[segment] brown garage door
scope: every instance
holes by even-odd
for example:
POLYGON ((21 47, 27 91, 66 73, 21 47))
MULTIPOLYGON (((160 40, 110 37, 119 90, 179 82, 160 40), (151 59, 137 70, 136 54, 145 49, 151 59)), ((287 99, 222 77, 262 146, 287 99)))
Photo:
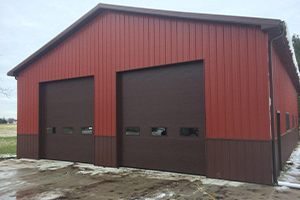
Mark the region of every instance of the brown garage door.
POLYGON ((198 174, 205 174, 205 122, 204 89, 204 73, 202 61, 191 62, 145 69, 126 72, 118 74, 118 112, 120 113, 119 120, 118 135, 121 139, 120 160, 120 164, 124 166, 162 170, 198 174))
POLYGON ((61 160, 75 161, 82 162, 93 163, 94 159, 94 140, 93 136, 94 118, 94 90, 93 77, 87 77, 85 78, 74 79, 45 83, 41 84, 42 122, 42 135, 43 133, 42 142, 43 158, 61 160))

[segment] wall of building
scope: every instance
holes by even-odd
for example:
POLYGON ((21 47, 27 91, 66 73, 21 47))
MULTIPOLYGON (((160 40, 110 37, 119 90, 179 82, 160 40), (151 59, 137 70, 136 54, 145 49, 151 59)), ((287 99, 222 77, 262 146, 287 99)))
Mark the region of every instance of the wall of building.
MULTIPOLYGON (((273 56, 274 90, 274 103, 275 111, 280 111, 281 143, 281 162, 283 166, 291 154, 293 150, 299 139, 298 122, 298 99, 297 92, 291 81, 290 77, 289 77, 287 72, 278 55, 276 50, 273 45, 273 56), (286 121, 286 113, 289 113, 290 128, 287 132, 286 121), (293 117, 294 115, 294 127, 293 124, 293 117)), ((275 118, 275 127, 276 139, 277 137, 277 128, 276 126, 277 122, 277 118, 275 118)), ((279 157, 276 158, 279 159, 279 157)))
MULTIPOLYGON (((280 111, 281 115, 281 121, 280 119, 281 129, 281 133, 282 135, 286 133, 286 120, 285 115, 287 111, 290 115, 290 128, 291 130, 295 128, 296 126, 296 121, 298 125, 298 120, 294 119, 294 126, 293 128, 292 116, 294 116, 298 119, 298 101, 297 92, 291 81, 291 80, 286 70, 279 57, 275 48, 273 46, 273 63, 274 69, 273 67, 274 79, 274 99, 275 111, 280 111)), ((276 133, 277 135, 277 131, 276 129, 276 133)))
POLYGON ((119 71, 200 59, 204 59, 205 65, 206 138, 255 139, 265 140, 270 139, 269 132, 269 107, 267 55, 267 35, 262 33, 259 29, 176 20, 126 14, 106 12, 95 19, 39 60, 23 71, 18 76, 19 97, 18 105, 20 122, 18 128, 18 134, 38 134, 38 82, 50 81, 91 75, 95 75, 95 97, 96 101, 95 128, 96 135, 116 136, 116 127, 115 72, 119 71))
MULTIPOLYGON (((230 171, 236 171, 238 166, 243 168, 244 164, 233 165, 227 170, 219 170, 218 166, 228 162, 224 158, 228 158, 234 163, 240 163, 240 157, 247 158, 250 152, 246 150, 238 155, 229 153, 239 151, 239 147, 243 146, 245 141, 251 142, 255 140, 266 141, 266 145, 262 143, 257 144, 262 152, 270 139, 269 93, 268 60, 268 35, 255 28, 172 19, 112 12, 105 12, 93 20, 50 52, 20 73, 18 77, 18 135, 39 135, 39 83, 49 81, 94 75, 95 89, 95 165, 117 166, 116 159, 116 72, 154 66, 200 59, 204 59, 205 73, 205 93, 206 127, 207 149, 207 176, 241 180, 246 172, 244 168, 239 172, 240 176, 232 176, 223 175, 230 171), (235 144, 230 151, 219 148, 214 148, 218 143, 222 143, 223 147, 228 147, 228 140, 234 140, 235 144), (217 158, 222 151, 223 161, 217 158)), ((271 183, 270 154, 266 153, 257 159, 253 156, 247 161, 251 164, 248 168, 251 176, 261 176, 253 173, 262 161, 266 162, 267 167, 264 181, 257 178, 249 182, 271 183)), ((22 148, 26 147, 29 143, 24 142, 22 148)))

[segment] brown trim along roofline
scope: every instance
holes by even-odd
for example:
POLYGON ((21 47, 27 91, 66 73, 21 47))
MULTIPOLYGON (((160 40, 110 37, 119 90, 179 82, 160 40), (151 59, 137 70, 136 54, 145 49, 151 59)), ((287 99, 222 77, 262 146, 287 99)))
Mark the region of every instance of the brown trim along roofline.
MULTIPOLYGON (((270 35, 274 34, 276 35, 282 28, 282 24, 281 20, 275 19, 256 18, 220 15, 205 14, 193 13, 158 10, 141 8, 122 6, 113 5, 105 4, 100 3, 90 11, 66 29, 65 30, 26 59, 7 73, 8 76, 13 76, 17 77, 20 72, 43 56, 50 51, 85 25, 100 14, 105 11, 115 11, 139 14, 148 15, 181 19, 190 20, 203 21, 208 22, 219 23, 232 24, 242 26, 248 26, 260 28, 264 31, 265 29, 270 35)), ((278 42, 274 44, 283 62, 289 69, 287 69, 296 89, 300 91, 299 79, 295 70, 295 66, 290 66, 294 64, 291 56, 292 52, 289 51, 288 43, 283 39, 278 42)))

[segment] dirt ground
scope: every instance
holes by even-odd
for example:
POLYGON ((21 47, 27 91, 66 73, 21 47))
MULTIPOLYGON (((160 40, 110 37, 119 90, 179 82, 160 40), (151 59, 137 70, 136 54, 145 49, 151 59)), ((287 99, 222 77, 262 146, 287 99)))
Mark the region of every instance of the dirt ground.
MULTIPOLYGON (((98 167, 88 164, 81 164, 69 162, 45 160, 14 159, 0 161, 0 199, 68 199, 173 199, 210 199, 207 195, 202 193, 197 187, 197 183, 199 176, 138 169, 122 168, 118 169, 98 167)), ((201 187, 217 199, 300 199, 300 190, 292 189, 285 187, 275 187, 253 184, 211 179, 202 177, 201 187)))

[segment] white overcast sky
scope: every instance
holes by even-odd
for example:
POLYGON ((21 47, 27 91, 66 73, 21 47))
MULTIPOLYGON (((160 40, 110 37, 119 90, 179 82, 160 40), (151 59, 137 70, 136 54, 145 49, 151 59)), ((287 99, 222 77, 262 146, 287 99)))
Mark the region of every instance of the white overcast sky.
POLYGON ((241 0, 149 0, 112 0, 108 1, 86 0, 51 0, 47 1, 35 0, 0 0, 0 87, 9 88, 13 89, 12 95, 10 99, 0 94, 0 117, 17 117, 17 81, 12 77, 6 77, 7 72, 25 59, 94 7, 99 3, 103 3, 130 6, 159 9, 190 12, 216 14, 232 15, 281 19, 287 23, 291 35, 294 34, 300 34, 300 0, 253 0, 249 1, 241 0))

